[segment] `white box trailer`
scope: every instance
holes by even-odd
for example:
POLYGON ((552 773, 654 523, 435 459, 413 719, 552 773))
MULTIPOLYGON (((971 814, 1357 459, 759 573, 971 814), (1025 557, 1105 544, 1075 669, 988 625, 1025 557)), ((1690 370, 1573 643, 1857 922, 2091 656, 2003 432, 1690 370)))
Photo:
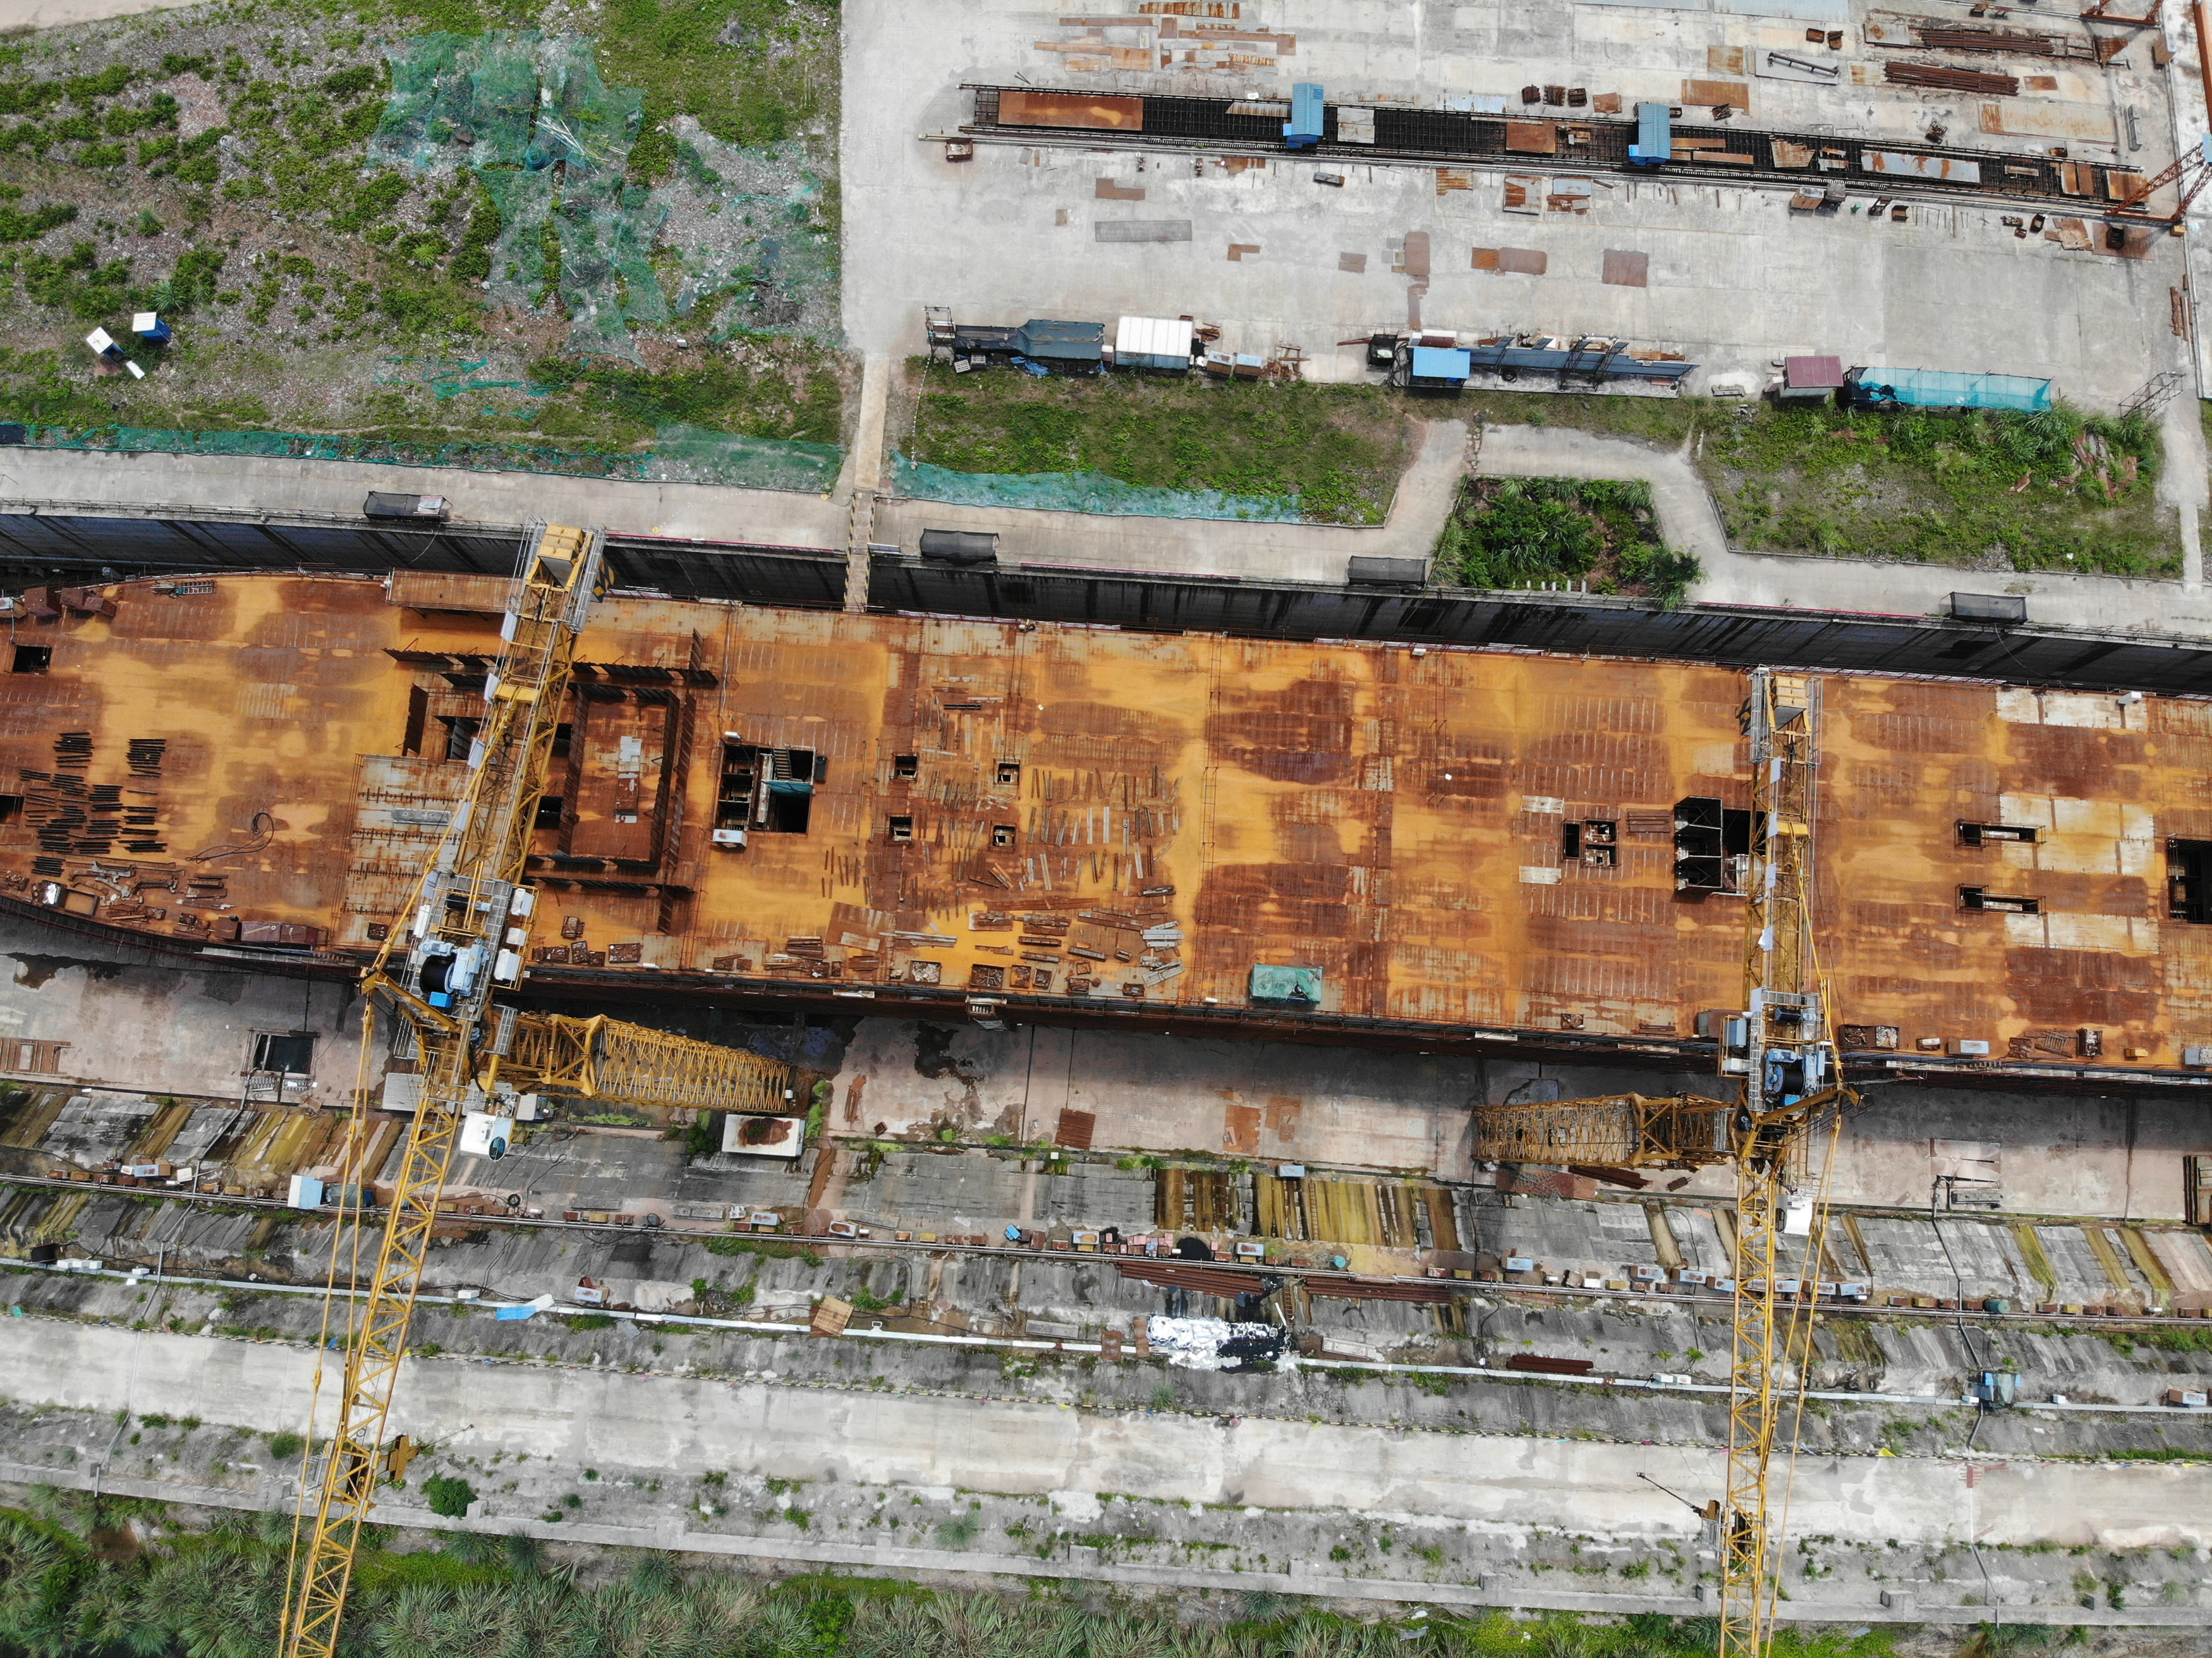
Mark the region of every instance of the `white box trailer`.
POLYGON ((1179 373, 1188 372, 1192 362, 1195 325, 1190 319, 1122 317, 1117 322, 1114 358, 1116 368, 1137 368, 1179 373))

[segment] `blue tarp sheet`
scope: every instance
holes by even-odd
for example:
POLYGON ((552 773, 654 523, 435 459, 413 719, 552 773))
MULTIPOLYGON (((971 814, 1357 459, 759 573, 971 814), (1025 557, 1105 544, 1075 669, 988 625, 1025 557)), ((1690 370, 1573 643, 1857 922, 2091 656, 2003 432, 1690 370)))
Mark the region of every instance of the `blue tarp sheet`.
POLYGON ((1468 350, 1415 346, 1412 350, 1411 374, 1417 378, 1464 381, 1469 375, 1472 359, 1468 350))
POLYGON ((2053 403, 2051 380, 2016 376, 1864 367, 1852 368, 1850 375, 1851 402, 1866 407, 1894 404, 1920 407, 2008 410, 2029 413, 2049 410, 2053 403))
POLYGON ((1322 970, 1312 968, 1255 964, 1251 971, 1249 994, 1253 1001, 1279 1002, 1317 1006, 1322 998, 1322 970))
POLYGON ((1105 329, 1103 324, 1032 319, 1014 333, 1016 348, 1030 356, 1058 361, 1101 361, 1105 340, 1105 329))

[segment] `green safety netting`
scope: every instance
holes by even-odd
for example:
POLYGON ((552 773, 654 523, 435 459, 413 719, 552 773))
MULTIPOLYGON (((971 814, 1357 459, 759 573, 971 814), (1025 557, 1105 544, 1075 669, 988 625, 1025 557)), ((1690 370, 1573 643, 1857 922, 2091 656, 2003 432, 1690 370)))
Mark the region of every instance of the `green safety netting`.
POLYGON ((665 210, 622 179, 642 119, 642 94, 635 88, 609 88, 599 72, 593 42, 579 37, 502 31, 466 37, 441 33, 416 37, 394 55, 392 94, 368 151, 372 162, 447 172, 465 162, 476 168, 502 219, 489 290, 501 302, 538 307, 555 291, 571 319, 570 348, 638 361, 631 325, 668 321, 667 301, 647 256, 665 210), (550 220, 560 250, 557 279, 550 281, 544 236, 550 220))
POLYGON ((473 37, 439 33, 414 38, 392 55, 392 89, 368 151, 370 161, 427 169, 525 164, 538 117, 540 74, 537 61, 541 38, 534 32, 498 32, 473 37))
POLYGON ((971 474, 955 471, 893 453, 893 474, 900 495, 954 504, 1192 519, 1222 519, 1290 523, 1301 521, 1297 496, 1236 496, 1216 491, 1181 490, 1133 485, 1095 472, 1024 475, 971 474))
POLYGON ((654 452, 656 463, 676 470, 666 474, 672 481, 709 477, 715 482, 742 483, 750 487, 827 494, 836 482, 844 452, 840 446, 798 440, 768 440, 724 433, 685 423, 669 423, 657 428, 654 452))
POLYGON ((501 217, 501 228, 492 251, 492 268, 488 291, 500 303, 535 309, 544 299, 548 284, 543 230, 553 206, 556 176, 551 173, 508 169, 486 171, 478 175, 501 217))
POLYGON ((661 427, 651 452, 613 453, 565 450, 541 445, 459 440, 440 444, 387 442, 356 437, 262 431, 197 432, 118 426, 72 432, 55 428, 34 428, 27 438, 33 446, 68 450, 307 459, 489 471, 520 471, 635 481, 690 483, 825 494, 836 483, 843 453, 837 446, 739 436, 681 424, 661 427))
POLYGON ((570 173, 555 223, 561 251, 561 291, 571 314, 569 342, 574 349, 637 359, 629 332, 632 323, 665 324, 670 319, 665 297, 647 257, 653 228, 642 220, 645 192, 624 186, 619 174, 580 177, 570 173))
POLYGON ((598 72, 593 42, 575 36, 562 36, 544 42, 538 58, 544 82, 533 142, 553 159, 590 173, 623 172, 641 121, 642 93, 635 88, 608 88, 598 72))

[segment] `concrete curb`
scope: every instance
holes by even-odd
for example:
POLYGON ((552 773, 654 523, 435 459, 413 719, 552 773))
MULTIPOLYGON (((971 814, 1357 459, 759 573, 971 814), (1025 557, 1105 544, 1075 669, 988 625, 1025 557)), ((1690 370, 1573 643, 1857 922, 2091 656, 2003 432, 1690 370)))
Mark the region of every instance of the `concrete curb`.
MULTIPOLYGON (((1694 1617, 1711 1610, 1707 1600, 1686 1596, 1636 1597, 1567 1591, 1486 1590, 1484 1580, 1456 1584, 1328 1576, 1310 1571, 1229 1572, 1147 1566, 1095 1559, 1050 1560, 883 1546, 874 1546, 703 1533, 677 1526, 653 1527, 447 1517, 384 1502, 375 1509, 374 1522, 421 1531, 529 1536, 538 1540, 901 1573, 1111 1583, 1142 1588, 1263 1591, 1314 1598, 1455 1607, 1694 1617)), ((2044 1606, 1796 1606, 1784 1600, 1775 1610, 1779 1620, 1812 1624, 1992 1623, 2111 1628, 2212 1627, 2212 1610, 2195 1608, 2113 1609, 2044 1606)), ((52 1486, 198 1506, 280 1513, 290 1506, 229 1489, 194 1486, 0 1461, 0 1485, 52 1486)))

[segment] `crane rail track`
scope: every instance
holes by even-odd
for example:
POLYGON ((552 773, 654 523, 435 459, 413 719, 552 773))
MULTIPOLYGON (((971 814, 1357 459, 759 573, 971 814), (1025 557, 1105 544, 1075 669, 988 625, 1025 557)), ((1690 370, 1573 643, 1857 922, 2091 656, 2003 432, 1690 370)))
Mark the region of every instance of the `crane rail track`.
POLYGON ((1000 120, 1001 94, 1007 93, 1101 98, 1118 94, 966 83, 975 95, 974 118, 958 128, 959 138, 1038 147, 1288 158, 1307 162, 1472 167, 1589 178, 1625 177, 1656 184, 1705 185, 1753 183, 1817 194, 1831 183, 1844 182, 1855 194, 1951 203, 2021 207, 2089 218, 2118 212, 2119 180, 2141 180, 2140 170, 2101 162, 2063 161, 2045 154, 1963 149, 1836 134, 1771 131, 1726 123, 1677 130, 1679 136, 1726 138, 1729 153, 1751 155, 1750 165, 1703 164, 1681 159, 1656 167, 1631 161, 1627 152, 1638 130, 1634 119, 1552 111, 1528 117, 1377 106, 1373 143, 1345 143, 1335 139, 1337 106, 1330 105, 1320 145, 1292 152, 1281 139, 1279 119, 1230 112, 1235 100, 1140 94, 1142 125, 1127 130, 1039 125, 1000 120), (1508 128, 1532 124, 1588 131, 1589 142, 1547 155, 1508 149, 1508 128), (1908 156, 1932 162, 1974 165, 1984 182, 1936 179, 1869 169, 1866 157, 1877 154, 1908 156), (1777 164, 1777 144, 1802 146, 1841 164, 1826 170, 1777 164))

